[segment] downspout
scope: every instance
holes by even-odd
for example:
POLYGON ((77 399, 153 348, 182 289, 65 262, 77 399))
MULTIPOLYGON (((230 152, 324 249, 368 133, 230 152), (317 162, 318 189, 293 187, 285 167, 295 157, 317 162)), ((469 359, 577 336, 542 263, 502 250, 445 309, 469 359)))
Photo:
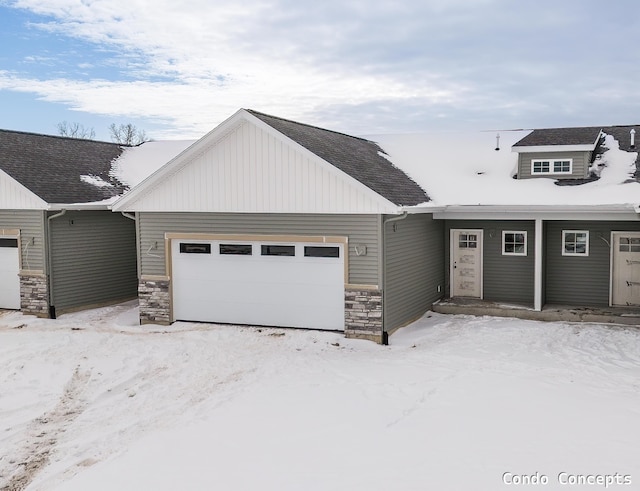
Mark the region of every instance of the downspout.
POLYGON ((53 299, 52 271, 51 248, 51 226, 50 224, 53 219, 60 217, 66 214, 67 210, 63 209, 62 211, 51 216, 47 217, 47 255, 47 273, 48 293, 49 315, 51 319, 56 319, 55 307, 52 303, 53 299))
POLYGON ((394 217, 386 219, 383 223, 383 225, 386 225, 388 223, 402 220, 408 217, 408 212, 406 211, 404 211, 401 215, 394 217))
POLYGON ((135 226, 136 252, 137 274, 139 283, 142 274, 141 271, 141 254, 140 235, 138 227, 139 227, 139 222, 137 219, 137 217, 126 212, 120 212, 122 216, 132 220, 135 222, 135 226))
MULTIPOLYGON (((408 217, 408 213, 405 209, 401 215, 385 219, 382 224, 383 234, 382 255, 381 259, 383 263, 382 274, 382 279, 381 283, 382 287, 383 303, 383 317, 382 334, 381 345, 388 345, 388 333, 385 329, 385 321, 384 294, 385 287, 386 269, 386 258, 385 256, 386 234, 385 230, 388 223, 397 222, 405 219, 408 217)), ((395 226, 394 229, 395 232, 395 226)))

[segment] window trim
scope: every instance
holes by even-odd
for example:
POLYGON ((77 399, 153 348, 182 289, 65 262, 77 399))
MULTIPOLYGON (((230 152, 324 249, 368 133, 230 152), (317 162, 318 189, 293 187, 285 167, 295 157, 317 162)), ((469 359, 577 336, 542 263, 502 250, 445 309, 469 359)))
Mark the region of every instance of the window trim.
POLYGON ((538 159, 531 159, 531 175, 569 175, 573 173, 573 158, 551 158, 547 159, 542 158, 538 159), (569 171, 555 171, 555 165, 561 162, 569 162, 569 171), (535 171, 535 164, 537 163, 541 164, 546 162, 549 164, 548 171, 535 171))
MULTIPOLYGON (((502 255, 505 256, 521 256, 519 257, 527 256, 528 252, 527 244, 528 240, 527 231, 519 230, 502 230, 502 255), (524 237, 524 252, 505 252, 505 246, 506 244, 505 239, 507 234, 522 234, 524 237)), ((515 244, 517 243, 513 242, 515 244)))
POLYGON ((589 230, 562 230, 562 247, 561 251, 563 256, 585 257, 589 256, 589 230), (580 252, 566 252, 566 235, 571 233, 574 234, 585 234, 586 240, 586 245, 584 253, 580 252))

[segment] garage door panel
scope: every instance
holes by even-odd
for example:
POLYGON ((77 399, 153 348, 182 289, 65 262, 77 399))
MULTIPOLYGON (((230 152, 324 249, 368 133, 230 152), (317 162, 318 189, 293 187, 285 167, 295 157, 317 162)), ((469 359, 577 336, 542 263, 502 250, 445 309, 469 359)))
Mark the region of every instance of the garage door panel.
POLYGON ((20 309, 20 291, 19 268, 19 250, 16 237, 0 237, 0 308, 7 309, 20 309))
MULTIPOLYGON (((172 283, 174 316, 176 320, 186 320, 243 324, 342 330, 344 326, 344 252, 341 244, 339 257, 304 257, 304 244, 295 244, 295 256, 265 256, 261 255, 263 242, 251 242, 253 255, 233 255, 219 254, 221 241, 202 241, 210 245, 211 254, 190 254, 180 253, 179 240, 172 247, 172 283)), ((290 247, 270 250, 290 251, 290 247)))

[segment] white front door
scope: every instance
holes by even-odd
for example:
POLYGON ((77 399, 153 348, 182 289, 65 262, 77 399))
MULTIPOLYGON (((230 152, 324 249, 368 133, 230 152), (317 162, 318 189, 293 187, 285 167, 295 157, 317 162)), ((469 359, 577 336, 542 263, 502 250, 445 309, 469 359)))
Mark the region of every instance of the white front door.
POLYGON ((482 298, 482 260, 483 256, 482 252, 483 234, 483 230, 456 229, 452 229, 450 236, 451 247, 450 290, 450 297, 461 297, 482 298))
POLYGON ((176 239, 171 240, 173 317, 177 320, 288 327, 298 327, 333 330, 344 330, 345 245, 341 243, 323 243, 285 242, 274 240, 243 240, 236 237, 229 239, 204 240, 176 239))
POLYGON ((20 293, 19 266, 19 256, 18 239, 15 237, 4 237, 0 236, 0 308, 7 309, 20 309, 20 293))
POLYGON ((640 306, 640 232, 612 232, 611 275, 611 305, 618 306, 640 306))

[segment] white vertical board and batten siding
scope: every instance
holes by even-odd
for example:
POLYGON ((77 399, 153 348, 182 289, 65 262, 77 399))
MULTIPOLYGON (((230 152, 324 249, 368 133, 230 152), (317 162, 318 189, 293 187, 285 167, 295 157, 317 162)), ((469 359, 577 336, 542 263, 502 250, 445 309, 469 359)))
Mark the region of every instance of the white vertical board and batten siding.
POLYGON ((21 210, 25 209, 36 210, 43 210, 47 208, 47 203, 0 169, 0 210, 21 210))
POLYGON ((258 235, 340 236, 349 237, 349 284, 379 285, 379 244, 378 240, 380 217, 376 215, 290 214, 174 213, 147 213, 143 212, 138 214, 138 224, 140 232, 140 267, 142 276, 163 276, 167 274, 165 260, 165 233, 185 233, 258 235), (355 244, 367 245, 367 255, 356 255, 354 249, 355 244))
POLYGON ((51 305, 55 306, 57 314, 62 311, 84 306, 102 304, 135 297, 137 292, 135 225, 133 221, 118 214, 107 211, 71 211, 50 221, 51 273, 51 305))
POLYGON ((387 223, 384 227, 384 330, 389 331, 413 321, 429 309, 434 302, 443 296, 445 276, 443 222, 439 220, 434 220, 430 214, 417 214, 398 221, 387 223))
POLYGON ((44 212, 39 210, 0 210, 0 231, 3 229, 16 229, 20 230, 21 262, 21 269, 24 270, 42 272, 45 270, 44 245, 45 230, 44 219, 44 212))
POLYGON ((201 148, 200 152, 186 157, 187 161, 180 165, 140 196, 122 206, 125 211, 169 211, 267 213, 395 213, 398 207, 341 171, 275 131, 243 120, 231 128, 210 144, 201 148))

